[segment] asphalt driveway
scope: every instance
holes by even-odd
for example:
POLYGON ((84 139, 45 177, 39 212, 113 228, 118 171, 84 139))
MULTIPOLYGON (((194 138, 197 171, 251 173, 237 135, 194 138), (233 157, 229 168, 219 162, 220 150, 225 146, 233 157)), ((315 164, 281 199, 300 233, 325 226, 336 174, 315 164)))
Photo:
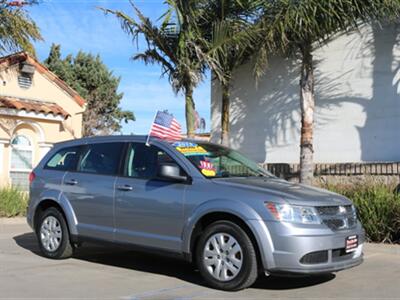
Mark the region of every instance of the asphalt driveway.
POLYGON ((222 292, 205 287, 200 275, 189 264, 169 258, 157 257, 153 255, 133 252, 117 248, 112 249, 89 245, 79 249, 74 258, 66 260, 50 260, 40 256, 35 237, 28 226, 20 221, 12 222, 0 220, 0 298, 73 299, 183 299, 299 299, 325 299, 329 298, 344 299, 400 299, 400 246, 367 245, 365 251, 365 262, 359 267, 327 276, 303 278, 281 278, 261 277, 252 288, 238 292, 222 292))

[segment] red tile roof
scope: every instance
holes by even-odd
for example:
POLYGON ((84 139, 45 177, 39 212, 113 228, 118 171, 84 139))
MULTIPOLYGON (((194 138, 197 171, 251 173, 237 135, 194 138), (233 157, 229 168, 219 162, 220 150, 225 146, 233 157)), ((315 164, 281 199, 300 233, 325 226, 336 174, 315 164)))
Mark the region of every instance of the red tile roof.
POLYGON ((35 101, 10 97, 6 97, 0 96, 0 109, 3 108, 9 109, 24 110, 27 112, 31 112, 48 114, 52 114, 56 116, 60 115, 66 118, 70 116, 70 114, 57 104, 48 102, 35 101))
POLYGON ((83 107, 87 103, 79 94, 56 75, 39 62, 36 59, 25 52, 19 52, 14 54, 13 54, 0 58, 0 68, 6 68, 13 65, 26 61, 31 64, 35 66, 36 70, 41 74, 54 83, 60 88, 62 89, 73 98, 76 103, 83 107))

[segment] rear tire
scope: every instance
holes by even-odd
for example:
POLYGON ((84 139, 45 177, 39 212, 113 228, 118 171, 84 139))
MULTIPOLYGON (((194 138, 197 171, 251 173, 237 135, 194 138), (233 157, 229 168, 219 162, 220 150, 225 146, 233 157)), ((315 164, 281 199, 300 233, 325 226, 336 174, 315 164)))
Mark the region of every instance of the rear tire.
POLYGON ((56 259, 63 259, 71 257, 73 254, 73 247, 70 241, 69 231, 67 225, 66 221, 62 213, 58 209, 54 207, 50 207, 43 212, 40 216, 37 224, 36 233, 40 249, 44 256, 49 258, 56 259))
POLYGON ((206 228, 199 239, 196 249, 196 259, 197 265, 202 276, 211 287, 228 291, 235 291, 247 288, 253 284, 258 277, 258 273, 256 252, 254 246, 246 232, 239 226, 229 221, 217 221, 206 228))

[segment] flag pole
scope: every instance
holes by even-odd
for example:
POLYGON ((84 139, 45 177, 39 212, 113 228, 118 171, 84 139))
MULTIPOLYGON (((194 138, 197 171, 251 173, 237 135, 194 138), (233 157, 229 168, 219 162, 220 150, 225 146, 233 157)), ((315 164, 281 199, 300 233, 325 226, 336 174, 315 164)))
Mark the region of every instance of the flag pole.
POLYGON ((157 110, 154 116, 153 121, 149 130, 149 133, 148 133, 145 145, 148 147, 150 146, 149 142, 151 130, 155 121, 156 117, 158 113, 158 112, 157 110))

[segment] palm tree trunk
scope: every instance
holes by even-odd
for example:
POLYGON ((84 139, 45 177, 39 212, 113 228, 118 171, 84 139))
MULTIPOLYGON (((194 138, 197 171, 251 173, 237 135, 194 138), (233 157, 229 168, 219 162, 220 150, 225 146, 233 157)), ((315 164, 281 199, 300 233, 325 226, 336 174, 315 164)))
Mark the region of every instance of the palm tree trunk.
POLYGON ((314 170, 313 157, 313 133, 314 111, 315 106, 314 87, 313 58, 311 52, 311 44, 309 44, 302 48, 302 60, 300 86, 301 126, 300 157, 300 182, 306 184, 311 184, 312 182, 314 170))
POLYGON ((227 146, 229 146, 230 142, 229 140, 230 124, 230 93, 229 86, 230 88, 229 82, 225 83, 222 83, 222 101, 221 122, 221 141, 222 145, 227 146))
POLYGON ((187 87, 185 90, 185 114, 186 118, 187 136, 189 138, 194 138, 195 136, 195 106, 193 98, 193 91, 192 87, 187 87))

